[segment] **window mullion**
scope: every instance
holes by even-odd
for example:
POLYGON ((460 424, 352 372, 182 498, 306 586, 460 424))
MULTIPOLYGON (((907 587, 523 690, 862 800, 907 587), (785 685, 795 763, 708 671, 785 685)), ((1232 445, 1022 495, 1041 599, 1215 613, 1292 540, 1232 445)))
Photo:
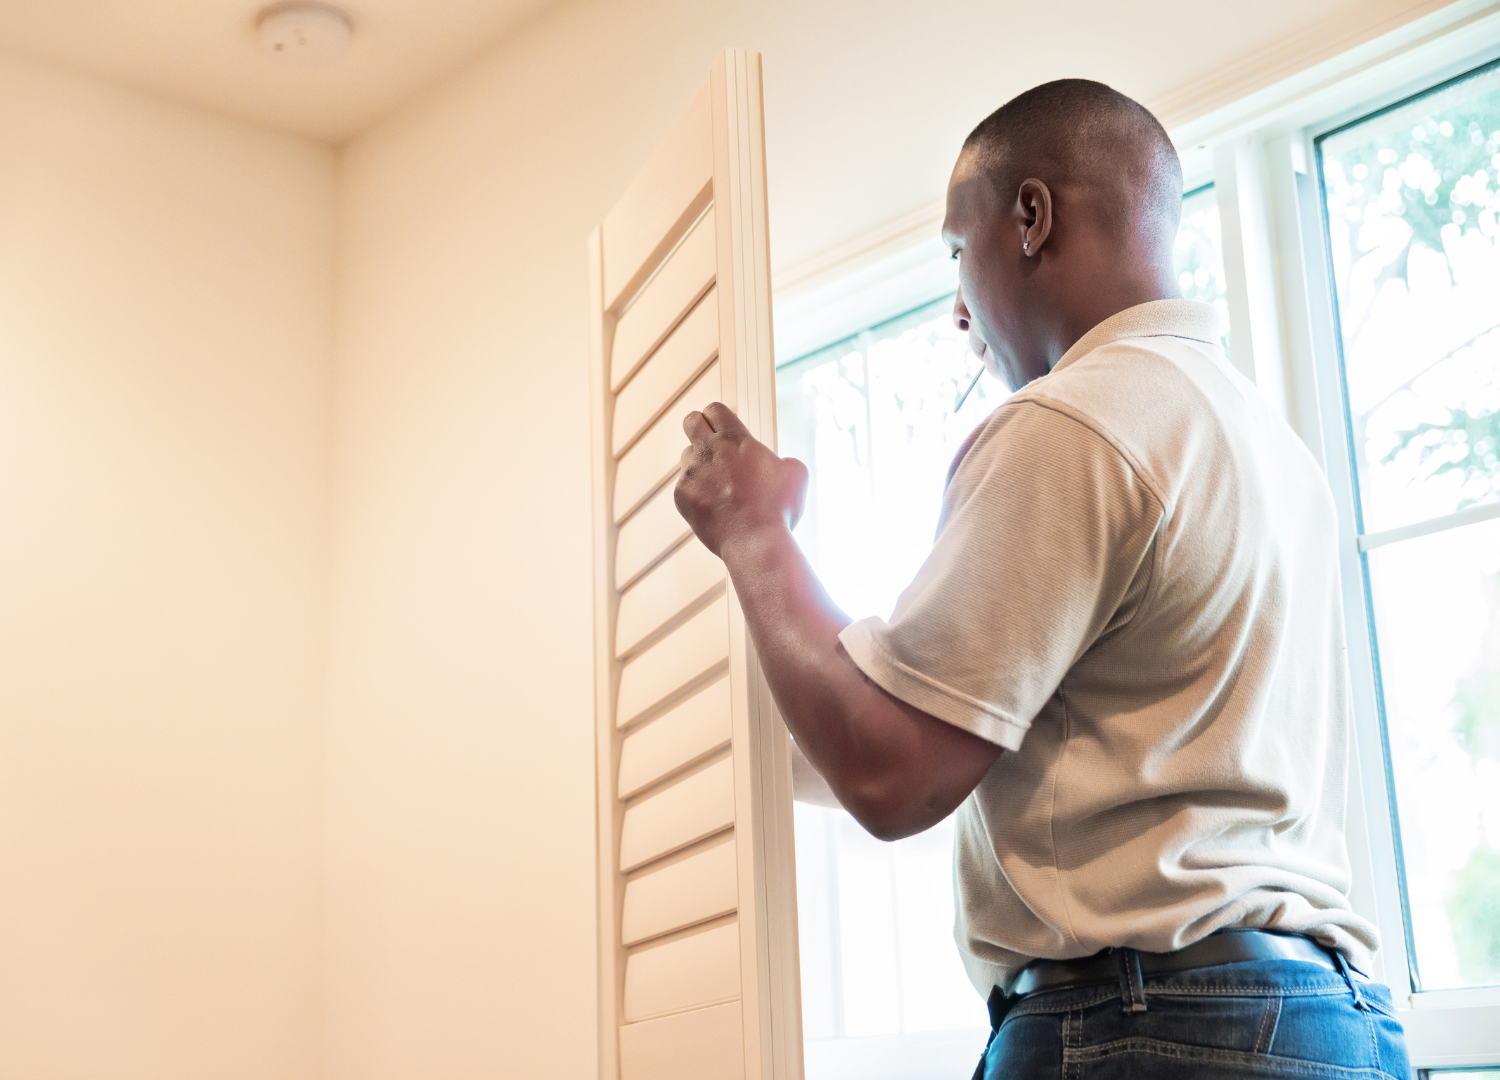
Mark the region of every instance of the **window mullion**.
POLYGON ((1215 148, 1215 177, 1223 229, 1233 360, 1243 373, 1254 380, 1264 396, 1299 435, 1321 465, 1323 445, 1316 381, 1312 369, 1312 333, 1304 266, 1300 254, 1304 242, 1298 208, 1297 179, 1305 159, 1301 133, 1244 136, 1215 148))
POLYGON ((1500 516, 1500 503, 1487 503, 1440 517, 1374 533, 1365 533, 1359 537, 1360 551, 1368 551, 1389 544, 1431 535, 1468 525, 1481 523, 1500 516))
POLYGON ((1232 140, 1214 149, 1215 185, 1220 212, 1225 262, 1227 299, 1230 313, 1231 359, 1239 370, 1254 381, 1266 399, 1282 418, 1292 419, 1284 354, 1284 324, 1277 259, 1276 207, 1267 172, 1265 146, 1260 138, 1249 136, 1232 140))
POLYGON ((1321 230, 1315 226, 1309 231, 1301 213, 1303 190, 1306 186, 1308 156, 1302 131, 1281 134, 1262 144, 1265 204, 1274 251, 1275 293, 1281 338, 1286 418, 1322 467, 1324 463, 1324 442, 1315 365, 1314 324, 1305 247, 1320 242, 1321 230))

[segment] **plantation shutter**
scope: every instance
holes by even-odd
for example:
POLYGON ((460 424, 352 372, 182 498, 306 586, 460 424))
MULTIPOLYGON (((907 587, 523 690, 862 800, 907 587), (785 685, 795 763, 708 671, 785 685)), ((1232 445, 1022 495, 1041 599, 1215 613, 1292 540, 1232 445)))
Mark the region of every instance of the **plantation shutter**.
POLYGON ((790 744, 764 681, 723 564, 694 538, 672 502, 686 414, 718 399, 733 409, 759 439, 776 446, 760 56, 730 49, 713 66, 710 77, 590 240, 593 327, 592 412, 595 537, 595 617, 602 1040, 601 1077, 610 1080, 801 1080, 802 1056, 793 866, 790 744))

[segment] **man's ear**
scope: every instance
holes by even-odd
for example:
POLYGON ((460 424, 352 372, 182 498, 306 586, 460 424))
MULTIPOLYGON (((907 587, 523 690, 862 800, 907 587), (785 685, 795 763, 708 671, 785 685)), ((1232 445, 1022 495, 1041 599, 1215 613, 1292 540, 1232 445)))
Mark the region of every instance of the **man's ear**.
POLYGON ((1017 207, 1021 230, 1020 238, 1023 256, 1032 257, 1038 254, 1050 235, 1052 223, 1052 199, 1050 190, 1044 182, 1034 178, 1028 178, 1022 182, 1018 190, 1017 207))

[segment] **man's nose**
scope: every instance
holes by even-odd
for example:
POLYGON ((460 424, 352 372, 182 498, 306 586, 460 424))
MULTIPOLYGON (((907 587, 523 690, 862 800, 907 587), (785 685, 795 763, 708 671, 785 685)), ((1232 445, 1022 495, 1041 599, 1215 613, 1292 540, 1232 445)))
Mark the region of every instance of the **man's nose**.
POLYGON ((970 316, 966 306, 960 289, 955 296, 953 316, 956 327, 961 331, 967 333, 970 327, 970 316))

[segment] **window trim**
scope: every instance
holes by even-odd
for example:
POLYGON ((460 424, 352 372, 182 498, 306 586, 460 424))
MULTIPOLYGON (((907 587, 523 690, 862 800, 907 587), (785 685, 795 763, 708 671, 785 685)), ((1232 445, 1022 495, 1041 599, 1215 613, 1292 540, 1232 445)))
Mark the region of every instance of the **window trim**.
POLYGON ((957 266, 950 259, 939 234, 945 211, 944 201, 938 200, 813 258, 777 272, 772 276, 776 367, 781 367, 854 335, 892 317, 889 313, 911 311, 957 291, 957 266))

